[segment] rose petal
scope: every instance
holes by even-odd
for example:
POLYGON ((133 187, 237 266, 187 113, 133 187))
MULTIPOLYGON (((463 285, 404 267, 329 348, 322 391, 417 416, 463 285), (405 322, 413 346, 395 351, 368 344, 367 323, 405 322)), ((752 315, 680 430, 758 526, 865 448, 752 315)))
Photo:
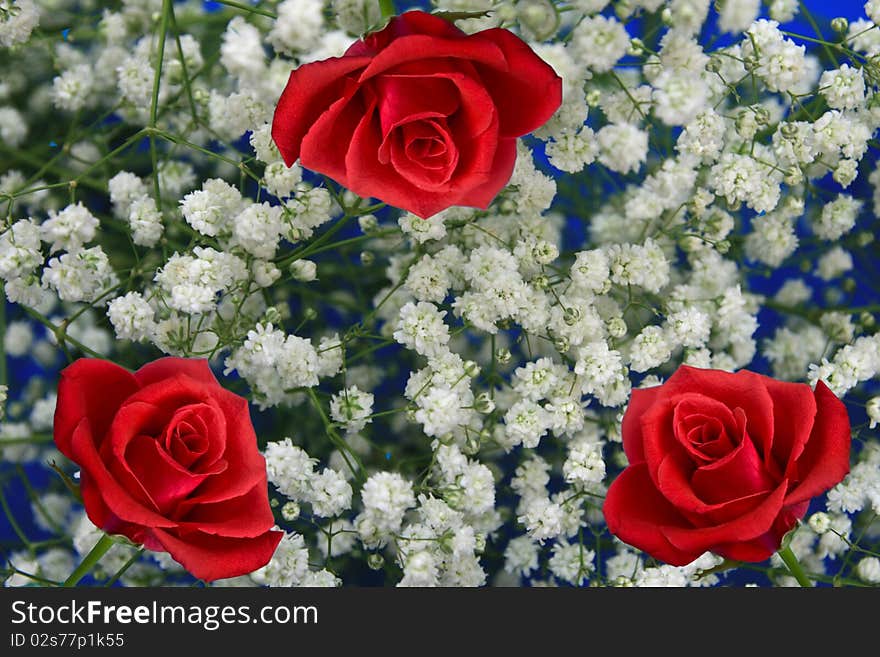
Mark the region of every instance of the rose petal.
POLYGON ((776 489, 765 498, 763 502, 750 513, 736 518, 729 522, 710 527, 696 528, 684 528, 679 524, 664 524, 661 528, 662 533, 677 549, 701 553, 713 549, 716 545, 737 542, 748 541, 762 535, 770 529, 782 508, 788 481, 784 479, 776 489))
POLYGON ((846 476, 850 469, 851 432, 849 417, 845 406, 823 382, 819 381, 816 386, 815 397, 817 410, 811 434, 800 456, 795 463, 793 476, 798 480, 786 499, 786 505, 791 505, 806 501, 824 492, 838 483, 846 476))
POLYGON ((562 100, 562 81, 553 68, 536 55, 528 45, 508 30, 495 28, 479 32, 472 37, 492 43, 502 50, 505 61, 505 67, 478 65, 481 77, 493 98, 498 109, 500 121, 500 133, 502 137, 515 138, 531 132, 544 124, 560 107, 562 100), (522 102, 525 97, 529 102, 522 102))
POLYGON ((169 377, 159 379, 130 394, 125 405, 134 404, 144 404, 154 407, 153 415, 145 415, 140 426, 144 433, 158 435, 178 409, 192 404, 209 403, 216 395, 225 390, 215 381, 209 385, 184 374, 176 374, 169 377))
POLYGON ((765 500, 771 489, 750 494, 745 494, 740 497, 716 503, 710 503, 697 494, 691 482, 693 466, 682 453, 669 454, 662 462, 658 470, 658 490, 695 527, 712 526, 728 522, 753 511, 765 500))
POLYGON ((158 382, 136 393, 120 408, 108 432, 109 439, 105 441, 99 453, 108 470, 120 485, 135 499, 147 507, 159 512, 161 507, 132 468, 126 453, 130 442, 138 436, 145 436, 154 439, 160 436, 166 431, 174 416, 194 407, 202 412, 205 417, 211 421, 212 432, 209 450, 200 461, 204 464, 199 471, 210 474, 224 468, 212 468, 225 448, 225 421, 222 410, 208 396, 207 403, 185 404, 182 412, 179 406, 175 412, 175 403, 180 401, 181 388, 178 384, 184 383, 187 401, 194 394, 193 385, 199 385, 187 377, 175 376, 175 378, 158 382), (164 402, 170 398, 172 403, 163 405, 162 392, 169 393, 164 402), (144 397, 151 401, 143 401, 144 397))
POLYGON ((420 121, 413 124, 406 124, 398 131, 399 136, 391 145, 391 162, 397 172, 414 185, 428 192, 447 192, 450 187, 450 179, 459 160, 459 153, 446 127, 437 121, 420 121), (419 140, 438 140, 443 144, 444 160, 446 160, 439 169, 428 169, 423 162, 412 157, 412 144, 419 140))
POLYGON ((463 38, 468 36, 451 22, 440 17, 421 11, 408 11, 391 18, 387 26, 379 31, 368 34, 362 39, 352 44, 346 52, 347 55, 373 55, 383 49, 392 41, 401 36, 413 34, 421 34, 446 38, 463 38))
POLYGON ((54 439, 59 450, 69 458, 73 459, 71 443, 73 433, 84 417, 88 419, 92 438, 100 446, 118 409, 129 396, 138 390, 138 383, 130 372, 109 361, 83 358, 76 361, 61 372, 57 395, 58 400, 54 420, 54 439))
POLYGON ((157 509, 162 515, 167 516, 173 513, 177 504, 194 490, 210 475, 206 474, 195 474, 188 471, 170 457, 154 438, 143 435, 137 435, 129 442, 125 454, 125 461, 137 480, 155 504, 157 509))
MULTIPOLYGON (((488 179, 468 189, 457 200, 455 204, 459 205, 486 209, 502 189, 506 186, 510 179, 514 168, 517 153, 515 140, 509 139, 499 139, 494 154, 494 159, 488 170, 488 179)), ((479 166, 475 166, 472 175, 478 176, 482 175, 482 170, 479 166)), ((471 161, 479 162, 479 158, 470 157, 471 161)))
MULTIPOLYGON (((125 454, 129 442, 137 435, 158 436, 164 431, 176 411, 183 407, 199 404, 216 407, 215 414, 224 415, 212 398, 227 392, 215 382, 207 385, 184 374, 177 373, 169 378, 161 378, 132 394, 120 409, 108 432, 109 438, 101 447, 100 456, 116 480, 136 499, 146 506, 152 506, 153 502, 128 464, 125 454)), ((219 432, 214 438, 220 443, 214 447, 213 454, 224 445, 219 432)))
POLYGON ((698 496, 711 504, 722 503, 761 493, 768 493, 776 487, 776 482, 767 472, 750 437, 746 433, 732 452, 718 461, 699 467, 694 471, 691 481, 693 489, 698 496))
POLYGON ((367 66, 370 61, 370 57, 346 56, 301 65, 291 73, 274 113, 272 127, 272 136, 287 166, 291 166, 299 157, 302 140, 321 114, 335 101, 339 99, 345 87, 345 77, 367 66))
POLYGON ((327 144, 350 144, 355 129, 363 117, 365 110, 363 98, 357 92, 359 87, 352 81, 346 81, 341 97, 333 102, 326 111, 320 114, 302 138, 299 156, 301 164, 305 167, 322 173, 345 185, 347 177, 345 162, 346 148, 340 147, 329 148, 327 144))
POLYGON ((622 421, 621 432, 624 451, 630 464, 634 464, 645 461, 641 418, 644 414, 657 400, 661 393, 662 386, 654 386, 647 388, 640 388, 632 390, 629 402, 622 421))
POLYGON ((208 403, 192 404, 179 409, 169 421, 160 439, 165 448, 182 466, 195 473, 217 473, 216 469, 212 467, 224 454, 226 447, 226 418, 221 408, 212 400, 208 403), (205 446, 198 451, 193 451, 172 435, 176 426, 182 422, 198 422, 198 430, 205 446))
POLYGON ((160 381, 181 375, 186 376, 199 382, 214 387, 219 387, 219 383, 211 370, 207 359, 194 359, 171 357, 164 357, 147 364, 134 373, 134 377, 142 388, 160 381))
POLYGON ((435 75, 429 77, 388 75, 378 78, 374 84, 378 103, 377 107, 383 136, 387 136, 394 127, 423 118, 449 117, 456 112, 461 104, 459 91, 455 84, 448 78, 435 75))
POLYGON ((817 410, 815 397, 810 387, 805 384, 778 381, 765 376, 764 384, 773 400, 774 408, 774 436, 772 449, 763 457, 768 466, 777 468, 780 474, 792 478, 794 462, 800 457, 810 436, 817 410))
POLYGON ((393 72, 398 67, 410 62, 445 58, 465 60, 477 64, 484 64, 504 71, 508 65, 500 48, 490 41, 471 38, 458 38, 452 39, 418 34, 399 37, 375 55, 367 66, 360 74, 358 81, 361 84, 385 72, 393 72))
POLYGON ((784 507, 769 531, 750 541, 738 542, 719 545, 714 548, 715 552, 725 558, 738 561, 757 562, 764 561, 780 548, 783 538, 796 524, 798 519, 802 518, 808 508, 808 502, 790 507, 784 507))
POLYGON ((214 399, 218 406, 222 411, 226 421, 226 448, 222 457, 228 464, 228 469, 206 479, 200 487, 178 505, 178 517, 185 517, 195 507, 200 504, 218 502, 239 497, 254 488, 257 484, 266 480, 266 466, 264 458, 258 449, 256 436, 252 425, 247 400, 221 388, 214 399))
POLYGON ((367 112, 355 131, 346 158, 346 168, 348 176, 348 189, 363 197, 375 197, 393 206, 408 210, 422 217, 428 217, 450 206, 448 195, 437 195, 420 189, 400 176, 391 166, 383 164, 377 159, 380 147, 380 129, 372 108, 367 112), (377 181, 382 181, 381 187, 377 186, 377 181))
MULTIPOLYGON (((372 84, 376 86, 391 80, 398 80, 404 91, 411 81, 431 79, 447 81, 456 88, 457 110, 447 114, 453 132, 459 137, 480 135, 488 129, 495 119, 497 122, 495 103, 482 82, 474 65, 466 61, 454 61, 455 66, 434 60, 414 62, 395 68, 394 73, 386 73, 375 80, 372 84)), ((386 135, 389 128, 399 124, 406 119, 401 119, 389 126, 385 126, 386 135)), ((427 115, 430 107, 422 112, 427 115)), ((434 112, 441 115, 435 106, 434 112)))
MULTIPOLYGON (((71 440, 72 458, 87 476, 88 486, 97 490, 109 510, 121 520, 148 527, 173 527, 175 523, 144 506, 116 481, 100 458, 89 430, 88 421, 84 419, 77 427, 71 440)), ((87 493, 83 490, 84 498, 87 493)))
POLYGON ((732 410, 738 407, 742 408, 747 419, 748 432, 761 453, 765 453, 765 447, 772 446, 774 417, 773 402, 765 384, 767 378, 746 370, 733 373, 695 368, 683 364, 662 386, 664 397, 682 393, 698 391, 705 396, 721 401, 732 410))
POLYGON ((642 436, 642 446, 645 462, 656 486, 658 482, 658 471, 661 463, 669 454, 686 453, 673 434, 673 416, 677 398, 661 397, 641 415, 640 420, 642 436))
POLYGON ((689 434, 689 427, 697 425, 718 422, 719 428, 717 440, 719 444, 709 447, 710 452, 714 449, 725 453, 734 448, 733 439, 738 435, 737 422, 732 411, 722 402, 697 392, 677 395, 672 419, 674 435, 678 441, 697 463, 701 464, 724 455, 721 453, 711 456, 702 445, 695 445, 689 434))
POLYGON ((160 440, 162 447, 178 464, 187 469, 207 452, 209 447, 209 440, 207 436, 212 435, 203 418, 195 414, 189 409, 185 409, 177 413, 167 427, 160 440))
POLYGON ((603 507, 603 512, 610 532, 623 541, 667 563, 674 565, 685 565, 700 557, 704 550, 681 550, 671 543, 660 530, 660 526, 678 525, 684 528, 689 526, 688 522, 654 487, 646 464, 639 463, 628 467, 611 483, 603 507))
POLYGON ((79 479, 80 491, 87 516, 94 525, 111 534, 122 534, 134 542, 142 542, 146 530, 141 526, 124 521, 117 516, 108 508, 101 495, 101 490, 93 481, 88 472, 81 470, 79 479))
POLYGON ((713 547, 713 552, 726 559, 737 561, 755 563, 764 561, 779 549, 781 542, 776 542, 771 533, 766 533, 759 537, 748 541, 719 544, 713 547))
POLYGON ((250 573, 268 563, 284 534, 278 531, 269 531, 253 538, 233 538, 217 536, 196 532, 178 536, 161 529, 153 529, 152 533, 165 550, 189 572, 199 579, 206 581, 234 577, 250 573))
POLYGON ((159 512, 159 508, 132 470, 125 459, 125 453, 130 442, 138 435, 152 436, 161 431, 167 420, 165 410, 152 404, 134 401, 123 405, 117 414, 109 431, 109 439, 103 443, 99 452, 99 456, 115 480, 138 502, 153 511, 159 512))
POLYGON ((179 519, 179 526, 182 531, 188 528, 206 533, 232 537, 254 537, 270 529, 274 524, 274 518, 268 501, 267 490, 267 483, 264 479, 251 490, 240 497, 212 504, 202 504, 192 509, 185 518, 179 519))

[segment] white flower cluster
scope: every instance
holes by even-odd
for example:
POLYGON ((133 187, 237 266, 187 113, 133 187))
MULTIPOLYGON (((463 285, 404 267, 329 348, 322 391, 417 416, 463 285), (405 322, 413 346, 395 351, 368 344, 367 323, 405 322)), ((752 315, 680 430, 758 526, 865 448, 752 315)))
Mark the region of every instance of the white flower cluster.
MULTIPOLYGON (((339 586, 339 573, 382 570, 387 582, 404 586, 472 586, 510 583, 635 586, 710 586, 724 581, 710 553, 682 568, 656 564, 629 547, 607 540, 600 500, 625 463, 620 421, 634 387, 657 386, 682 364, 730 371, 762 367, 779 379, 827 384, 836 395, 866 408, 851 474, 827 494, 826 512, 800 527, 791 544, 810 572, 822 575, 834 560, 861 582, 880 582, 880 562, 870 554, 842 556, 867 515, 880 509, 878 457, 880 337, 867 264, 876 249, 880 178, 870 154, 880 122, 880 1, 866 2, 863 16, 834 23, 834 36, 799 35, 791 22, 810 3, 689 0, 575 0, 560 6, 538 1, 437 0, 437 9, 487 14, 455 21, 466 33, 499 26, 517 32, 562 78, 562 105, 546 124, 518 143, 511 180, 487 208, 451 207, 427 219, 358 197, 336 182, 284 162, 272 136, 273 110, 293 68, 343 54, 359 36, 383 23, 379 3, 362 0, 284 0, 259 8, 223 6, 206 22, 198 3, 175 4, 174 22, 161 2, 124 0, 68 39, 56 14, 76 17, 74 0, 0 0, 0 280, 5 299, 20 306, 3 326, 3 354, 17 364, 28 358, 52 373, 10 393, 0 385, 0 448, 4 463, 42 462, 58 456, 29 437, 50 435, 59 356, 102 355, 128 365, 164 354, 209 359, 226 384, 261 409, 255 420, 284 538, 269 565, 227 585, 339 586), (820 55, 825 39, 836 61, 820 55), (724 37, 706 41, 706 29, 724 37)), ((77 556, 94 544, 96 529, 56 496, 43 495, 34 513, 40 527, 73 535, 77 556)), ((13 552, 15 568, 52 580, 67 577, 73 552, 55 547, 39 554, 13 552)), ((139 560, 122 578, 123 583, 159 583, 181 572, 171 559, 139 560)), ((131 555, 120 548, 105 565, 109 575, 131 555)))
POLYGON ((314 515, 322 517, 335 517, 350 508, 352 501, 352 487, 343 476, 331 468, 325 468, 320 473, 315 471, 315 461, 307 456, 304 450, 292 444, 291 439, 286 438, 282 441, 269 443, 265 451, 268 479, 281 493, 294 502, 310 503, 314 515))

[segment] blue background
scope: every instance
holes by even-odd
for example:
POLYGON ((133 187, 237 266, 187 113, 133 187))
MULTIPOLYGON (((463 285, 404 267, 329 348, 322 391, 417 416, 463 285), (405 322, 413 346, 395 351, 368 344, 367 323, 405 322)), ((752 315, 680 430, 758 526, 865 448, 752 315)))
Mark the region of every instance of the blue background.
MULTIPOLYGON (((750 291, 773 295, 786 279, 802 275, 815 291, 814 303, 818 306, 826 305, 824 298, 829 286, 823 281, 799 270, 801 259, 811 256, 809 251, 798 251, 798 261, 776 270, 757 270, 747 279, 750 291)), ((851 305, 868 305, 880 302, 880 261, 874 246, 873 251, 854 252, 855 268, 852 274, 857 284, 854 293, 845 300, 851 305)), ((52 537, 34 525, 23 483, 11 468, 0 464, 0 483, 21 530, 34 542, 52 537)), ((20 395, 23 387, 32 376, 39 374, 53 381, 58 371, 45 371, 32 358, 8 358, 8 378, 11 402, 20 395)), ((853 18, 863 17, 863 3, 859 0, 841 0, 837 2, 807 2, 809 7, 820 22, 823 34, 830 35, 828 20, 837 15, 853 18)), ((865 180, 876 164, 876 149, 871 149, 861 164, 859 178, 849 193, 868 201, 856 230, 873 229, 876 223, 871 202, 872 193, 865 180)), ((38 491, 50 485, 58 489, 58 478, 41 465, 30 465, 25 467, 30 482, 38 491)), ((0 513, 0 557, 18 549, 22 546, 5 515, 0 513)), ((758 317, 760 325, 755 337, 759 342, 772 335, 784 319, 770 309, 763 309, 758 317)), ((571 217, 565 228, 565 249, 576 249, 582 244, 585 236, 584 222, 571 217)), ((815 37, 813 29, 801 14, 797 20, 784 26, 788 31, 815 37)), ((363 571, 352 581, 344 574, 345 583, 381 583, 381 575, 363 571)), ((705 29, 701 43, 706 43, 708 38, 717 38, 722 42, 732 40, 729 36, 718 35, 713 25, 714 17, 705 29)), ((864 409, 857 404, 849 404, 853 425, 864 422, 864 409)), ((751 369, 770 374, 768 363, 761 357, 753 362, 751 369)), ((20 310, 7 303, 7 321, 21 318, 20 310)), ((387 358, 396 352, 396 347, 389 347, 376 353, 377 358, 387 358)), ((831 193, 836 193, 837 188, 828 175, 822 185, 831 193)), ((357 235, 356 225, 339 234, 340 238, 357 235)), ((758 574, 744 575, 744 581, 758 581, 758 574)), ((390 381, 388 390, 400 388, 400 381, 390 381)), ((550 172, 550 167, 539 151, 539 161, 550 172)), ((320 309, 326 318, 332 312, 328 306, 320 309)), ((221 6, 207 1, 206 7, 215 10, 221 6)), ((35 326, 38 336, 45 330, 41 327, 35 326)), ((565 176, 555 172, 555 176, 560 179, 565 176)), ((564 209, 564 199, 557 207, 564 209)), ((419 5, 411 2, 407 8, 419 5)), ((855 396, 864 400, 865 394, 855 396)))

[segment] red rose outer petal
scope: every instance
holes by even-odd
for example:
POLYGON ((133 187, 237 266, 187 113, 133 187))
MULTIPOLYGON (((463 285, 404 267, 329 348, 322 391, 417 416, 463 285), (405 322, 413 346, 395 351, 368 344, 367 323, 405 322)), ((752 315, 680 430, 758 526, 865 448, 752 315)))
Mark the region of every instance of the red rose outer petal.
POLYGON ((823 382, 819 381, 816 386, 815 393, 817 411, 811 436, 796 464, 798 483, 785 499, 786 506, 806 501, 824 492, 841 481, 850 470, 851 429, 846 407, 823 382))
POLYGON ((318 118, 340 95, 346 75, 363 68, 371 61, 371 57, 345 56, 302 65, 293 71, 275 109, 272 126, 272 136, 287 166, 292 166, 299 157, 302 139, 318 118))
POLYGON ((802 453, 807 442, 810 438, 817 410, 816 398, 809 385, 779 381, 765 376, 764 383, 773 400, 774 408, 774 439, 772 448, 765 456, 765 461, 779 468, 780 475, 794 479, 793 466, 802 453))
POLYGON ((502 50, 506 64, 502 70, 494 67, 479 66, 480 75, 493 98, 498 109, 500 120, 500 133, 502 137, 513 138, 528 134, 542 125, 556 112, 562 101, 562 80, 551 66, 538 57, 524 41, 506 29, 494 28, 475 33, 472 38, 489 41, 502 50), (529 98, 528 102, 523 102, 523 98, 529 98))
POLYGON ((507 65, 503 51, 494 43, 473 38, 457 39, 440 38, 427 35, 415 34, 398 38, 374 56, 368 65, 360 74, 357 81, 361 84, 379 75, 411 62, 445 58, 464 60, 474 64, 483 64, 506 71, 507 65))
POLYGON ((609 530, 623 541, 672 565, 686 565, 700 556, 705 550, 686 550, 676 547, 661 531, 661 526, 680 526, 686 529, 690 524, 655 488, 645 463, 628 466, 612 483, 606 495, 603 510, 609 530))
POLYGON ((250 573, 268 563, 284 534, 278 531, 268 531, 260 536, 245 538, 234 538, 215 536, 198 532, 177 536, 170 532, 156 528, 153 532, 155 538, 170 555, 192 574, 202 580, 207 581, 238 576, 250 573))
POLYGON ((163 357, 143 366, 134 373, 135 378, 142 388, 160 381, 178 376, 187 376, 203 384, 220 387, 219 383, 211 370, 207 359, 186 359, 174 357, 163 357))
POLYGON ((355 42, 346 50, 346 55, 372 56, 384 48, 393 40, 402 36, 412 34, 420 34, 453 39, 466 37, 468 35, 455 26, 452 22, 422 11, 414 10, 392 17, 385 28, 380 31, 368 34, 361 40, 355 42))
POLYGON ((197 530, 207 534, 213 534, 239 538, 258 536, 274 524, 274 518, 270 507, 265 502, 268 483, 264 480, 256 485, 252 490, 235 499, 213 504, 202 504, 196 507, 184 517, 179 519, 179 526, 182 531, 197 530))
POLYGON ((70 458, 72 453, 71 441, 73 433, 83 418, 88 418, 90 430, 98 440, 102 440, 117 410, 124 401, 138 390, 138 384, 134 376, 123 368, 109 361, 98 359, 84 358, 74 362, 61 372, 57 395, 58 401, 54 418, 54 439, 57 446, 64 455, 70 458))
POLYGON ((117 482, 98 455, 92 435, 88 428, 88 422, 84 419, 74 432, 72 442, 72 460, 80 465, 83 472, 88 473, 89 481, 94 483, 93 488, 98 491, 107 507, 112 513, 124 521, 147 527, 173 527, 175 523, 145 507, 142 502, 135 499, 117 482))
POLYGON ((347 81, 342 96, 331 104, 327 110, 320 114, 302 138, 299 156, 302 165, 316 171, 320 171, 343 185, 347 185, 347 176, 345 163, 346 149, 353 139, 353 134, 364 114, 363 100, 356 93, 360 90, 353 82, 347 81))
POLYGON ((658 399, 661 393, 662 385, 648 388, 633 389, 625 414, 622 421, 621 432, 624 451, 630 464, 645 462, 641 418, 644 414, 658 399))
POLYGON ((509 139, 502 139, 498 141, 494 159, 488 173, 489 177, 486 181, 467 191, 458 199, 456 204, 477 207, 485 210, 501 190, 510 180, 514 168, 517 153, 515 140, 509 139))
POLYGON ((701 528, 688 528, 676 525, 661 524, 660 530, 673 546, 683 551, 703 552, 714 549, 717 544, 747 541, 758 537, 769 531, 782 508, 783 502, 788 484, 787 480, 783 480, 775 490, 752 512, 723 524, 701 528))

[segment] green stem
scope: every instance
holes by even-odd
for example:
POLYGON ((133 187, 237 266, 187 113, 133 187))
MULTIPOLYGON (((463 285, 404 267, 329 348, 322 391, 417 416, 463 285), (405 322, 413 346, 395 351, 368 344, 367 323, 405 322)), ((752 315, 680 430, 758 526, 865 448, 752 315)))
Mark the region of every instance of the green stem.
POLYGON ((103 534, 101 538, 84 558, 71 575, 66 579, 62 585, 64 587, 73 587, 95 567, 100 560, 114 544, 113 540, 108 534, 103 534))
POLYGON ((277 17, 274 13, 268 10, 251 6, 230 0, 218 0, 219 4, 221 4, 248 12, 257 14, 271 18, 276 19, 277 17))
MULTIPOLYGON (((163 0, 163 6, 160 24, 160 30, 156 60, 150 109, 149 127, 155 131, 157 125, 159 97, 166 39, 172 7, 172 0, 163 0)), ((154 194, 157 207, 162 207, 160 186, 159 182, 158 161, 154 133, 150 131, 150 153, 153 172, 154 194)))
POLYGON ((788 545, 778 551, 780 557, 790 572, 802 587, 811 588, 813 583, 805 572, 796 556, 788 545))
POLYGON ((134 553, 122 567, 106 582, 105 587, 109 587, 113 586, 126 571, 143 555, 145 548, 141 547, 138 551, 134 553))

